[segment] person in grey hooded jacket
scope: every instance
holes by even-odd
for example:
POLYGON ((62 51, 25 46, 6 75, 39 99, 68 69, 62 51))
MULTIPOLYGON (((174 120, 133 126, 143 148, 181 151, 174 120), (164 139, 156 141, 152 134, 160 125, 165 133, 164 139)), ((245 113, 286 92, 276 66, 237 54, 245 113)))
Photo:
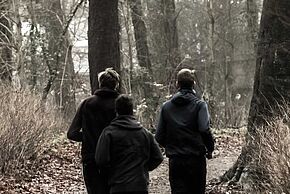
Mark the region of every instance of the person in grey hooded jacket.
POLYGON ((181 69, 177 75, 177 83, 179 90, 170 100, 164 103, 161 109, 156 135, 155 137, 158 143, 165 148, 166 155, 169 159, 169 179, 172 193, 195 194, 201 194, 205 193, 206 175, 206 157, 210 159, 214 148, 214 140, 211 132, 209 123, 210 119, 207 106, 205 102, 197 98, 194 90, 193 90, 195 82, 193 72, 188 69, 181 69))
POLYGON ((105 128, 100 137, 97 145, 95 158, 97 166, 104 172, 108 174, 110 193, 131 194, 148 194, 149 175, 148 171, 152 171, 154 169, 162 162, 163 158, 159 147, 152 134, 140 125, 133 115, 133 103, 131 98, 126 95, 120 95, 116 101, 116 111, 118 116, 111 122, 109 126, 105 128))

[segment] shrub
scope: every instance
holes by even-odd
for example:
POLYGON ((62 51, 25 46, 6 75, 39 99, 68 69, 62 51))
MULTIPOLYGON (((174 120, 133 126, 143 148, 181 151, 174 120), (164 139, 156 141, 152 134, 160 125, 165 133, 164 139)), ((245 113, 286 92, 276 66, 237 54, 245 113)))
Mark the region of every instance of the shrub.
POLYGON ((42 103, 40 96, 34 95, 27 91, 15 91, 11 87, 0 85, 0 138, 0 168, 2 173, 12 172, 11 170, 23 164, 28 159, 35 159, 44 149, 48 145, 53 141, 61 126, 61 121, 55 115, 53 110, 42 103))
POLYGON ((289 113, 284 114, 284 118, 273 120, 268 122, 268 125, 257 130, 257 133, 255 139, 257 142, 257 149, 253 149, 254 151, 254 160, 253 164, 258 173, 254 173, 256 177, 252 177, 254 181, 251 187, 261 192, 265 191, 273 193, 290 193, 290 131, 289 127, 290 121, 288 117, 289 113))

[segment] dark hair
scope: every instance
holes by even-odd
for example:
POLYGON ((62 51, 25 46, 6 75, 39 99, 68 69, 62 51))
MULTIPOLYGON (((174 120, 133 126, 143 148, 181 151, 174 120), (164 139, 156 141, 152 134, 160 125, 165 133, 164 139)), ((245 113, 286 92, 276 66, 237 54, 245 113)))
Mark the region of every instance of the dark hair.
POLYGON ((98 80, 100 89, 101 88, 106 87, 114 90, 119 86, 120 78, 119 74, 112 68, 106 68, 106 69, 98 74, 98 80))
POLYGON ((194 76, 194 70, 192 70, 184 68, 185 69, 182 69, 178 72, 177 77, 178 86, 181 88, 193 88, 195 83, 194 76))
POLYGON ((119 96, 116 100, 116 111, 118 115, 133 115, 133 99, 128 95, 123 94, 119 96))

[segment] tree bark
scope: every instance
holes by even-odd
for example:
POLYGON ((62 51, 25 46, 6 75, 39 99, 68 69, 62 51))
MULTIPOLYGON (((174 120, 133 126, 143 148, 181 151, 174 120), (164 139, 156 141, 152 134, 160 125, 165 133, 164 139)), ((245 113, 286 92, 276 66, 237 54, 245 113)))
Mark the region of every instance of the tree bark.
POLYGON ((57 85, 59 89, 59 97, 60 97, 59 101, 59 105, 61 109, 61 110, 64 114, 64 118, 67 120, 71 120, 75 114, 76 109, 74 80, 75 76, 74 66, 73 62, 72 51, 72 45, 69 44, 66 48, 65 58, 64 65, 62 71, 62 75, 58 77, 61 78, 59 81, 57 79, 57 85))
POLYGON ((53 86, 55 93, 55 99, 56 103, 63 115, 65 119, 70 119, 74 115, 75 109, 74 81, 74 69, 71 51, 71 47, 70 43, 69 36, 64 30, 66 22, 64 14, 62 9, 60 0, 52 0, 48 2, 44 2, 45 6, 49 10, 47 13, 48 19, 42 24, 46 27, 48 43, 48 65, 50 77, 49 76, 48 84, 45 88, 46 95, 49 90, 49 86, 53 86))
POLYGON ((12 62, 11 64, 12 56, 12 45, 11 41, 12 35, 12 28, 10 22, 8 18, 9 9, 10 5, 4 0, 0 0, 0 80, 4 81, 5 82, 11 82, 12 78, 12 62))
POLYGON ((141 0, 129 0, 129 5, 130 3, 132 21, 134 28, 135 41, 136 43, 137 56, 140 67, 142 67, 141 78, 140 80, 135 80, 138 82, 137 89, 140 85, 143 90, 141 97, 142 101, 144 97, 147 106, 144 117, 146 121, 145 122, 145 126, 151 128, 153 125, 155 114, 155 106, 154 102, 153 79, 152 75, 153 75, 149 49, 148 50, 147 35, 147 29, 144 21, 144 17, 141 0))
POLYGON ((236 112, 233 109, 233 98, 232 100, 233 95, 232 94, 233 86, 232 86, 234 78, 233 77, 233 70, 235 58, 234 35, 235 37, 233 18, 232 14, 233 10, 232 6, 232 2, 231 0, 227 0, 225 7, 226 7, 227 12, 226 16, 227 20, 227 27, 228 33, 225 34, 225 41, 223 41, 225 44, 225 49, 224 47, 225 53, 223 57, 224 57, 224 71, 225 89, 224 87, 225 95, 225 127, 229 126, 235 126, 234 121, 231 120, 231 117, 237 117, 235 116, 236 112))
POLYGON ((34 90, 37 84, 37 72, 38 66, 36 54, 37 52, 37 41, 39 34, 39 32, 37 26, 37 22, 36 18, 35 7, 33 1, 34 0, 30 0, 30 1, 27 6, 27 7, 31 22, 31 24, 29 36, 30 45, 29 49, 29 53, 31 57, 31 61, 29 66, 30 72, 29 84, 31 90, 34 90))
POLYGON ((154 77, 157 83, 161 83, 164 85, 168 85, 168 73, 171 68, 166 64, 168 56, 168 49, 164 46, 166 46, 166 40, 164 34, 166 33, 165 30, 165 26, 164 22, 165 20, 164 16, 165 17, 161 11, 165 9, 161 0, 155 1, 157 0, 147 0, 146 3, 147 10, 144 11, 146 14, 145 18, 148 25, 148 37, 148 41, 151 54, 151 62, 155 65, 153 66, 152 66, 154 77), (162 68, 162 71, 158 70, 162 68))
POLYGON ((256 42, 258 37, 258 6, 256 0, 247 0, 246 5, 246 11, 247 23, 250 36, 250 37, 254 44, 254 46, 256 46, 256 42))
POLYGON ((98 73, 109 67, 113 67, 116 71, 120 72, 120 57, 119 34, 120 30, 118 14, 118 0, 89 0, 89 19, 88 36, 88 40, 89 52, 88 50, 89 64, 90 78, 91 90, 92 94, 98 87, 98 81, 97 77, 98 73))
POLYGON ((216 60, 216 41, 215 32, 216 24, 214 8, 214 4, 213 0, 207 0, 205 1, 204 1, 208 16, 209 23, 207 27, 208 29, 208 35, 209 55, 209 64, 205 64, 205 75, 208 75, 205 80, 205 93, 208 94, 208 102, 210 109, 210 113, 212 117, 212 125, 216 125, 218 119, 216 115, 218 115, 217 104, 215 97, 216 96, 215 91, 214 85, 216 78, 216 71, 217 67, 216 60))
MULTIPOLYGON (((290 56, 289 52, 290 48, 290 39, 289 35, 290 31, 290 25, 289 21, 290 15, 290 1, 286 0, 282 0, 278 1, 274 0, 264 0, 262 16, 260 27, 259 38, 257 50, 257 56, 254 89, 250 109, 248 123, 248 127, 247 142, 242 151, 237 161, 232 168, 223 175, 222 180, 227 181, 240 181, 241 176, 253 157, 251 154, 253 149, 258 149, 255 145, 255 132, 258 127, 267 125, 267 119, 281 114, 281 105, 288 105, 290 101, 290 56)), ((251 169, 249 170, 253 173, 257 172, 251 169)))
POLYGON ((144 20, 144 16, 142 8, 141 0, 129 0, 131 11, 132 22, 134 27, 134 32, 136 44, 137 55, 138 61, 140 66, 144 68, 148 71, 149 75, 152 75, 152 70, 150 56, 147 40, 147 29, 144 20))
POLYGON ((178 13, 176 13, 175 6, 175 0, 161 0, 162 9, 164 25, 165 47, 167 50, 166 56, 167 55, 165 63, 166 68, 169 68, 168 73, 169 93, 171 93, 175 92, 176 73, 179 69, 178 65, 180 65, 181 60, 179 51, 178 36, 177 23, 178 13))
POLYGON ((13 43, 16 48, 17 52, 16 52, 14 57, 15 59, 16 69, 14 77, 18 80, 19 80, 19 83, 18 88, 20 89, 25 87, 26 83, 24 59, 23 41, 22 28, 22 23, 20 14, 21 10, 20 9, 21 5, 19 0, 13 0, 12 3, 13 16, 15 24, 16 24, 16 29, 13 36, 14 38, 14 43, 13 43))

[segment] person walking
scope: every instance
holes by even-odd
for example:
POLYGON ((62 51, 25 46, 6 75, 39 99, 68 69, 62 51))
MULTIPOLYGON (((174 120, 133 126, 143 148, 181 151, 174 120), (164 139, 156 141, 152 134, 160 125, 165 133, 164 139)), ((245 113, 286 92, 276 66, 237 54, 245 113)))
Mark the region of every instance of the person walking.
POLYGON ((212 153, 214 149, 214 140, 211 132, 209 123, 210 119, 207 104, 203 101, 197 98, 194 89, 195 82, 194 79, 194 72, 189 69, 181 69, 177 75, 177 83, 178 91, 171 99, 164 103, 161 109, 157 130, 155 137, 158 143, 165 148, 166 155, 169 159, 169 179, 172 194, 205 194, 206 176, 206 156, 208 159, 212 158, 212 153))
POLYGON ((116 71, 111 68, 107 68, 107 69, 99 73, 98 76, 99 90, 95 91, 94 95, 84 100, 79 107, 71 124, 68 130, 67 134, 67 138, 73 141, 82 142, 81 155, 82 155, 83 171, 84 180, 87 190, 88 194, 105 194, 109 193, 109 189, 107 185, 107 178, 99 171, 97 167, 94 159, 96 147, 98 140, 104 128, 108 126, 110 122, 114 119, 116 115, 115 108, 115 100, 119 95, 117 88, 119 87, 120 79, 119 75, 116 71))
POLYGON ((111 194, 148 194, 149 175, 148 171, 152 171, 154 169, 162 162, 163 158, 159 147, 152 134, 147 129, 143 128, 133 115, 133 105, 132 98, 126 95, 120 95, 116 101, 116 105, 117 117, 113 120, 109 126, 105 128, 100 137, 97 146, 95 158, 97 166, 101 168, 103 171, 108 173, 109 186, 111 194))

